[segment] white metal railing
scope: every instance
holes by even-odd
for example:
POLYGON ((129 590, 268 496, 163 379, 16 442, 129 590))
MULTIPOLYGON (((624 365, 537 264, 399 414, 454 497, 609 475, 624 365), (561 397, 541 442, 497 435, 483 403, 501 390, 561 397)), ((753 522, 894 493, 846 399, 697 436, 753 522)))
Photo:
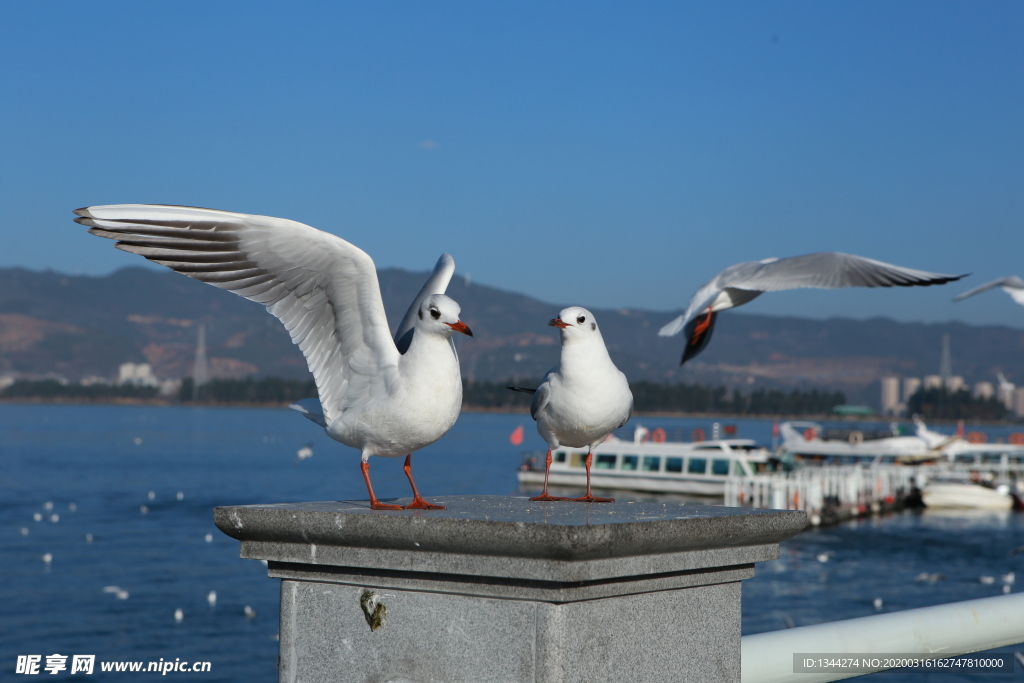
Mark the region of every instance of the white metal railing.
POLYGON ((821 673, 794 673, 794 654, 842 655, 847 654, 916 654, 935 659, 988 650, 1024 642, 1024 593, 979 599, 752 635, 742 637, 741 683, 815 683, 838 680, 864 674, 834 671, 821 673))
POLYGON ((917 482, 918 468, 891 465, 842 465, 836 466, 807 467, 790 472, 728 478, 725 486, 724 501, 725 506, 801 510, 807 512, 813 523, 826 508, 858 508, 895 500, 898 495, 906 495, 917 482))

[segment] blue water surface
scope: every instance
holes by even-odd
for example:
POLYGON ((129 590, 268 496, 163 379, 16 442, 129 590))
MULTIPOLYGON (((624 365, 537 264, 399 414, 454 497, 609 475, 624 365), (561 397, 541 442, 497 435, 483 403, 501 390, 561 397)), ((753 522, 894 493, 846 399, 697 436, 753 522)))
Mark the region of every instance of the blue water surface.
MULTIPOLYGON (((263 563, 238 558, 238 543, 215 528, 211 509, 224 505, 366 498, 356 452, 328 439, 321 429, 287 409, 259 409, 1 404, 0 413, 0 605, 0 671, 13 672, 18 655, 95 654, 98 661, 210 661, 211 672, 187 674, 196 681, 273 681, 277 679, 278 581, 267 578, 263 563), (312 441, 315 456, 299 463, 295 451, 312 441), (211 590, 218 594, 214 607, 206 599, 211 590), (118 599, 111 585, 129 595, 118 599)), ((744 583, 744 634, 874 614, 874 598, 888 611, 1002 594, 1003 576, 1014 570, 1021 579, 1009 588, 1016 593, 1024 579, 1024 553, 1011 557, 1008 550, 1024 544, 1024 515, 946 515, 906 513, 805 533, 783 544, 781 559, 759 565, 756 577, 744 583), (943 575, 933 581, 915 581, 921 573, 943 575), (994 576, 993 584, 981 583, 980 576, 994 576)), ((447 437, 413 456, 415 477, 423 495, 460 494, 521 495, 515 475, 523 450, 544 448, 528 416, 517 414, 464 413, 447 437), (507 436, 519 425, 527 426, 525 444, 511 446, 507 436)), ((382 498, 409 495, 401 459, 371 459, 374 486, 382 498)), ((913 674, 892 672, 875 676, 881 680, 1020 680, 1012 675, 913 674)), ((711 435, 711 419, 643 418, 644 426, 687 434, 698 427, 711 435)), ((739 435, 770 444, 772 421, 723 419, 720 423, 737 425, 739 435)), ((124 674, 68 675, 67 670, 47 680, 127 680, 124 674)))

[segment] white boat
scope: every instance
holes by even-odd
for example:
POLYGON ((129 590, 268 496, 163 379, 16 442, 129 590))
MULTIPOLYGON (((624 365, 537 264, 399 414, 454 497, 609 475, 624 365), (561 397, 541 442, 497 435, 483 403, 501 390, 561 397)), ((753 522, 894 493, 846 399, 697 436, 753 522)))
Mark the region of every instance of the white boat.
MULTIPOLYGON (((596 488, 718 496, 723 496, 726 480, 731 475, 750 476, 771 467, 774 461, 768 450, 747 439, 724 439, 689 442, 642 440, 647 430, 639 426, 633 442, 612 437, 595 448, 591 476, 592 486, 596 488)), ((553 454, 549 483, 553 486, 586 487, 586 476, 584 462, 587 452, 585 448, 558 448, 553 454)), ((518 474, 519 484, 542 486, 544 481, 544 453, 527 454, 518 474)))
POLYGON ((1008 490, 1002 491, 969 481, 942 479, 937 479, 928 483, 921 491, 922 499, 927 508, 960 509, 993 510, 1005 511, 1013 508, 1014 500, 1008 490))
POLYGON ((839 430, 827 430, 817 423, 797 421, 785 422, 780 427, 782 442, 779 450, 782 457, 798 459, 802 464, 827 463, 850 464, 860 462, 881 462, 936 460, 966 463, 995 461, 1024 462, 1024 444, 973 443, 958 435, 948 435, 930 430, 920 419, 915 418, 915 435, 895 435, 895 425, 889 433, 873 434, 853 429, 839 430))
POLYGON ((921 457, 937 457, 926 440, 918 436, 902 436, 890 435, 877 438, 877 434, 866 434, 859 430, 827 430, 817 423, 799 421, 783 422, 780 428, 782 442, 779 450, 782 455, 794 457, 804 464, 819 462, 834 464, 851 464, 859 462, 878 462, 921 457))

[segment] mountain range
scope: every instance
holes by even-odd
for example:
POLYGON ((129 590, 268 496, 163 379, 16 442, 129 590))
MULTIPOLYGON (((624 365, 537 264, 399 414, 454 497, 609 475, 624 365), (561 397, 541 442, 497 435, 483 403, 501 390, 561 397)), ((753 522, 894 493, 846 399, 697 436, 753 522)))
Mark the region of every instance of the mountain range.
MULTIPOLYGON (((191 375, 199 324, 204 325, 211 377, 277 376, 298 379, 310 377, 305 363, 281 324, 260 306, 233 294, 167 271, 132 266, 98 278, 16 268, 0 269, 0 375, 20 377, 60 376, 75 381, 88 377, 114 377, 121 362, 148 362, 160 378, 181 378, 191 375)), ((885 375, 920 376, 939 372, 942 334, 949 334, 954 372, 969 382, 992 381, 997 370, 1024 384, 1024 330, 1000 326, 973 326, 960 323, 903 323, 884 318, 861 320, 838 318, 821 320, 728 312, 720 315, 711 344, 698 358, 679 368, 683 339, 657 337, 658 328, 679 313, 628 309, 593 309, 613 359, 631 380, 720 384, 735 387, 814 387, 843 390, 850 400, 878 405, 878 380, 885 375)), ((455 277, 447 291, 462 307, 462 317, 476 336, 457 340, 463 374, 468 380, 493 381, 541 377, 558 359, 558 332, 546 324, 566 304, 552 304, 455 277)), ((428 274, 387 268, 378 273, 388 319, 394 329, 428 274)))

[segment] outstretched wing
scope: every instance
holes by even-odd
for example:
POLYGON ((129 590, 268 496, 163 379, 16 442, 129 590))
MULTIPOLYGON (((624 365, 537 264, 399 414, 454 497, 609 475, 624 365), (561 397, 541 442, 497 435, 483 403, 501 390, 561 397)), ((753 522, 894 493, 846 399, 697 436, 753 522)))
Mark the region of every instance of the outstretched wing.
MULTIPOLYGON (((1007 290, 1018 290, 1024 292, 1024 280, 1016 276, 1007 276, 1009 277, 1000 278, 967 291, 955 297, 952 301, 957 302, 986 291, 996 287, 1001 287, 1007 290)), ((1018 300, 1016 296, 1011 293, 1014 299, 1018 300)), ((1020 303, 1024 303, 1024 301, 1017 301, 1020 303)))
POLYGON ((417 315, 422 304, 426 299, 435 294, 444 294, 454 272, 455 266, 453 257, 447 253, 443 253, 435 266, 432 274, 414 299, 398 328, 395 335, 395 342, 400 353, 404 354, 408 349, 412 339, 417 315))
POLYGON ((928 286, 958 280, 965 275, 946 275, 907 268, 859 256, 835 252, 821 252, 780 259, 768 259, 758 262, 744 262, 728 267, 707 283, 691 297, 686 312, 661 328, 659 336, 672 336, 687 327, 713 303, 721 292, 728 293, 733 306, 743 304, 763 292, 803 288, 825 288, 915 286, 928 286))
POLYGON ((766 292, 802 288, 836 288, 857 287, 928 286, 958 280, 965 275, 948 275, 916 270, 854 255, 835 252, 821 252, 757 263, 739 264, 751 268, 738 268, 727 275, 725 270, 719 280, 719 286, 724 287, 766 292))
POLYGON ((399 354, 390 336, 374 264, 366 253, 338 237, 291 220, 189 207, 153 205, 110 205, 78 209, 76 222, 90 227, 90 233, 118 241, 115 247, 141 256, 193 278, 233 292, 262 304, 281 321, 304 354, 317 385, 324 416, 328 424, 343 412, 382 394, 397 381, 399 354))

